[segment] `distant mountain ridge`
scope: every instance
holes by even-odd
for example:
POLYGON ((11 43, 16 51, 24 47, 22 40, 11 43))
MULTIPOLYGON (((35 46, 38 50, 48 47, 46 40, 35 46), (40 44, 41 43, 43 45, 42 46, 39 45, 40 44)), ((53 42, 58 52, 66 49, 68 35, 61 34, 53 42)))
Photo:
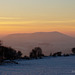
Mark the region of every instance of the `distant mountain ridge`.
POLYGON ((2 39, 4 41, 4 45, 10 46, 18 50, 21 50, 24 54, 25 55, 29 55, 29 53, 33 48, 38 46, 42 48, 44 54, 49 55, 51 51, 51 54, 53 52, 60 51, 69 53, 71 49, 71 48, 75 47, 75 38, 72 37, 62 33, 54 31, 55 32, 43 32, 29 33, 23 33, 11 34, 7 36, 2 39))

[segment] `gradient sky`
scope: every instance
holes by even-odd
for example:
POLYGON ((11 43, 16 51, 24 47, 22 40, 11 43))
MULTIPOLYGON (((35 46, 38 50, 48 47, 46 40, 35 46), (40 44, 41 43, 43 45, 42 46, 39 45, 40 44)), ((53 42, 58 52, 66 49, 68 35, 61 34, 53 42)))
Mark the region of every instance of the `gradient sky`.
POLYGON ((44 32, 57 31, 65 33, 72 36, 75 36, 75 0, 0 0, 0 35, 10 34, 15 33, 25 33, 40 32, 44 32))

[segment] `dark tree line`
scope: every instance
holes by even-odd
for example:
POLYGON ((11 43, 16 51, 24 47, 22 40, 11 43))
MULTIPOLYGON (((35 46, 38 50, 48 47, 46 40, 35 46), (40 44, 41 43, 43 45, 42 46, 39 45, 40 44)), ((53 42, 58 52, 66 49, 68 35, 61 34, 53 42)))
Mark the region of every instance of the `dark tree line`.
MULTIPOLYGON (((21 51, 18 51, 18 52, 14 49, 10 47, 3 46, 1 40, 0 43, 0 63, 1 63, 5 60, 11 60, 24 58, 25 59, 36 59, 40 58, 40 59, 45 55, 42 53, 42 49, 40 47, 36 47, 33 49, 32 50, 30 53, 29 57, 26 56, 22 57, 22 55, 21 51)), ((58 56, 62 56, 62 52, 57 52, 53 54, 51 52, 50 56, 54 56, 54 57, 58 56)), ((75 55, 75 48, 71 48, 73 49, 71 50, 73 54, 71 55, 75 55)), ((68 56, 72 54, 64 54, 64 56, 68 56)))
POLYGON ((66 56, 75 55, 75 48, 72 48, 71 52, 72 50, 72 53, 68 54, 62 54, 62 52, 57 52, 52 54, 51 52, 50 55, 51 56, 55 56, 53 57, 60 56, 66 56))

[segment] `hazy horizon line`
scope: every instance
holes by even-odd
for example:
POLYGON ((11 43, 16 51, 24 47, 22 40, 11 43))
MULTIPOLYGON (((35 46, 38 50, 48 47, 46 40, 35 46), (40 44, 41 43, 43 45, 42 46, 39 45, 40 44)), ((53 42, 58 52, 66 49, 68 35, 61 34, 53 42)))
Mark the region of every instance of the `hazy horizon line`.
POLYGON ((53 32, 65 34, 67 35, 75 38, 75 35, 71 35, 63 32, 57 31, 41 31, 37 32, 26 32, 16 33, 15 31, 15 33, 3 34, 4 35, 0 34, 0 38, 4 37, 4 36, 17 34, 27 34, 40 33, 49 33, 53 32))

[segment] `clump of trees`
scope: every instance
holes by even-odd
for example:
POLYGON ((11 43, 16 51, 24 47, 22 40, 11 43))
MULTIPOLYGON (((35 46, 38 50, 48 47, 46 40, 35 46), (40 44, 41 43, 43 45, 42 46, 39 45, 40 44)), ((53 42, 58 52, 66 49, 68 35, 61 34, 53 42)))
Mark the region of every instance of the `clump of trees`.
POLYGON ((70 56, 70 54, 64 54, 65 58, 67 56, 70 56))
POLYGON ((62 52, 57 52, 52 55, 53 56, 61 56, 62 54, 62 52))
POLYGON ((18 51, 18 52, 14 49, 10 47, 0 46, 0 57, 4 58, 2 59, 12 60, 21 58, 22 54, 21 51, 18 51))
POLYGON ((40 47, 36 47, 33 49, 32 50, 30 53, 30 58, 36 58, 34 59, 40 58, 41 59, 43 55, 42 53, 42 49, 40 47))
POLYGON ((2 46, 1 40, 0 42, 0 63, 1 63, 5 60, 9 60, 20 59, 22 55, 21 51, 18 51, 18 52, 14 49, 10 47, 8 47, 2 46))
POLYGON ((21 59, 22 57, 22 53, 23 52, 19 51, 17 53, 17 59, 21 59))
POLYGON ((30 57, 29 57, 25 55, 25 56, 21 58, 23 59, 30 60, 30 57))
MULTIPOLYGON (((62 56, 62 52, 57 52, 53 54, 51 53, 50 52, 50 56, 54 56, 54 57, 58 56, 62 56)), ((72 48, 71 52, 72 50, 72 53, 68 54, 63 54, 63 56, 68 56, 75 55, 75 48, 72 48)))

